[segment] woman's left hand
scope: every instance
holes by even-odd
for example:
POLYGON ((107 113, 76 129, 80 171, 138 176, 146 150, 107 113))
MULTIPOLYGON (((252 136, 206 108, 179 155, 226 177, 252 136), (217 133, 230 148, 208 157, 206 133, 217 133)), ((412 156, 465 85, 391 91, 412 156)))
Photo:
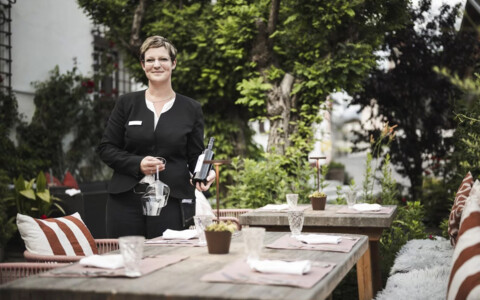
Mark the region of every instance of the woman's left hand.
POLYGON ((206 184, 198 182, 196 184, 196 189, 203 192, 208 190, 213 182, 215 181, 216 175, 215 171, 214 170, 210 170, 209 174, 207 177, 207 182, 206 184))

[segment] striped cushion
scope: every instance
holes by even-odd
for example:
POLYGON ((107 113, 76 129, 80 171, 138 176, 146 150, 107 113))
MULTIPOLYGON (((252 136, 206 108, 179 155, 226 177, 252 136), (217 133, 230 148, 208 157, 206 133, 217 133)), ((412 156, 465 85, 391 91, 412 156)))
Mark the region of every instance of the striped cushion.
POLYGON ((447 299, 480 299, 480 182, 477 180, 474 185, 463 210, 457 242, 452 259, 452 267, 449 280, 448 288, 447 299))
POLYGON ((36 219, 26 215, 17 214, 17 227, 25 243, 27 250, 33 253, 43 255, 87 256, 99 253, 98 252, 94 239, 82 220, 79 214, 77 213, 65 217, 44 219, 36 219))
POLYGON ((455 246, 457 239, 458 231, 462 214, 463 209, 465 204, 465 202, 470 193, 473 184, 473 180, 472 173, 468 172, 461 184, 456 194, 449 218, 448 229, 448 233, 450 237, 450 241, 453 246, 455 246))

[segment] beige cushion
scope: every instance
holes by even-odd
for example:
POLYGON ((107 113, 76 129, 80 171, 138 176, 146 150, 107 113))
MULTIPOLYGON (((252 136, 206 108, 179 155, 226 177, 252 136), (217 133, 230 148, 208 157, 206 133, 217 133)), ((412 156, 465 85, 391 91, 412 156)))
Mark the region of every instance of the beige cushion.
POLYGON ((17 214, 17 226, 27 249, 32 253, 43 255, 87 256, 99 253, 93 237, 78 213, 72 215, 58 218, 40 219, 36 219, 26 215, 17 214))
POLYGON ((480 182, 477 180, 474 185, 464 207, 457 239, 457 243, 452 258, 452 266, 448 286, 447 299, 480 299, 480 182))
POLYGON ((457 238, 462 213, 466 200, 469 195, 474 181, 472 175, 469 171, 461 183, 461 184, 456 194, 454 201, 449 218, 448 229, 448 233, 450 237, 451 245, 455 246, 457 238))

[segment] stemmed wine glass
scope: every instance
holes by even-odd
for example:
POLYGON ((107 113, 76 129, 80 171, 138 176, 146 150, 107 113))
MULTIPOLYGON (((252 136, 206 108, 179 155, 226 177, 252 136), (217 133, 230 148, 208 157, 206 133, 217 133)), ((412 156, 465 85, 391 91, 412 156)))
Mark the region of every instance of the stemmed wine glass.
MULTIPOLYGON (((149 216, 156 216, 160 215, 161 209, 167 205, 168 199, 170 193, 170 189, 168 185, 163 182, 159 180, 159 166, 157 165, 155 178, 152 183, 152 179, 148 180, 150 182, 141 198, 142 200, 143 214, 149 216)), ((162 161, 165 166, 166 160, 161 157, 155 157, 162 161)))

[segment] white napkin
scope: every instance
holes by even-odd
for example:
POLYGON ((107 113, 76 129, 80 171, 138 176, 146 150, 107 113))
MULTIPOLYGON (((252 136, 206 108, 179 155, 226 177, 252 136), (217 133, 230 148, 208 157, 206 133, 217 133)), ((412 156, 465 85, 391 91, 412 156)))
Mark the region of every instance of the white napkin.
POLYGON ((189 229, 180 231, 167 229, 163 233, 163 239, 179 239, 186 240, 198 237, 197 231, 194 229, 189 229))
POLYGON ((69 196, 73 196, 80 193, 81 191, 78 189, 73 188, 65 190, 65 193, 69 195, 69 196))
POLYGON ((249 262, 250 268, 259 272, 266 273, 289 274, 301 275, 305 274, 309 272, 311 268, 311 263, 309 260, 295 261, 290 262, 278 260, 256 260, 249 262))
POLYGON ((288 204, 267 204, 267 205, 259 209, 264 210, 271 210, 275 211, 288 210, 289 208, 288 204))
POLYGON ((79 262, 81 265, 109 269, 116 269, 120 268, 124 266, 123 258, 121 254, 115 254, 113 255, 93 255, 82 258, 79 262))
POLYGON ((362 203, 360 204, 354 204, 352 208, 358 211, 379 211, 382 207, 381 205, 377 204, 362 203))
POLYGON ((300 241, 309 244, 336 244, 340 243, 342 239, 341 238, 340 236, 329 235, 315 234, 309 234, 305 235, 301 235, 295 238, 300 241))

